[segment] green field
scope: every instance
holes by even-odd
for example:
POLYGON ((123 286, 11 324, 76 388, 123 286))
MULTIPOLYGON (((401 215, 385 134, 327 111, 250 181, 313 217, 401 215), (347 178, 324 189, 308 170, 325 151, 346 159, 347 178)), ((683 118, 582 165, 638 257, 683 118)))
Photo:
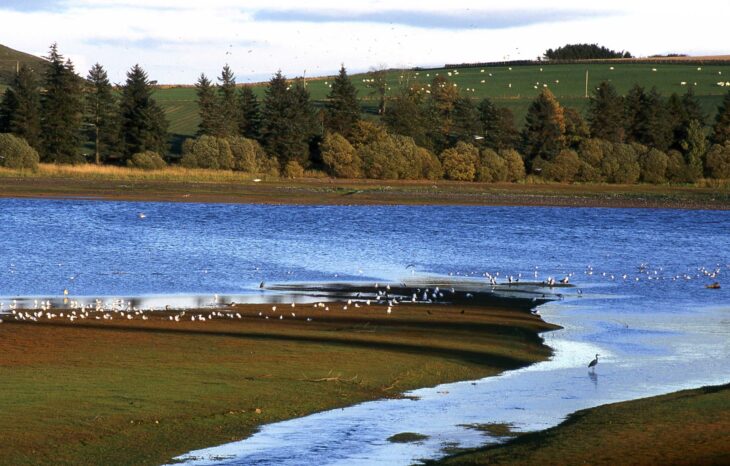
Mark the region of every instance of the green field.
MULTIPOLYGON (((459 453, 446 459, 426 463, 433 465, 471 466, 504 464, 515 465, 583 465, 587 464, 600 465, 630 464, 639 465, 727 465, 730 461, 730 449, 727 442, 730 425, 730 384, 677 392, 666 395, 606 405, 574 413, 563 423, 551 429, 521 435, 507 443, 459 453)), ((508 432, 496 434, 502 436, 515 435, 508 432)))
MULTIPOLYGON (((730 81, 730 65, 702 65, 698 71, 698 65, 617 63, 612 65, 604 64, 563 64, 532 66, 494 67, 408 71, 391 71, 388 75, 389 95, 397 92, 401 82, 409 81, 426 85, 437 75, 445 76, 465 94, 477 100, 487 97, 494 100, 497 105, 510 108, 515 115, 516 121, 520 127, 529 104, 545 85, 555 94, 563 105, 584 111, 586 106, 585 91, 585 73, 588 69, 589 83, 589 93, 600 81, 610 80, 623 95, 636 83, 648 88, 655 87, 666 97, 675 92, 682 95, 691 87, 702 104, 708 116, 713 117, 717 107, 728 88, 718 86, 718 82, 730 81)), ((195 135, 198 121, 195 90, 192 86, 157 90, 156 97, 169 116, 171 133, 187 136, 195 135)), ((376 102, 363 81, 368 77, 364 74, 356 74, 351 76, 362 102, 364 111, 372 112, 376 102)), ((315 78, 307 80, 307 86, 315 103, 322 103, 326 98, 331 82, 330 78, 315 78)), ((264 96, 265 84, 255 85, 255 91, 260 98, 264 96)))

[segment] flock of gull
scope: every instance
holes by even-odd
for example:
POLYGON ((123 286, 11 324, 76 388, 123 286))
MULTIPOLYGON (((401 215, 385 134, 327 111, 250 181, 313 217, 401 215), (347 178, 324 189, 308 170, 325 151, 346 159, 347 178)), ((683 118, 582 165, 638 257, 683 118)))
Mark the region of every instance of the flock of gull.
MULTIPOLYGON (((150 316, 166 319, 172 322, 191 321, 205 322, 217 319, 242 319, 246 316, 235 310, 236 303, 228 303, 232 309, 221 309, 218 295, 214 297, 211 311, 195 312, 188 310, 172 310, 170 306, 165 306, 166 314, 159 313, 160 309, 135 307, 131 301, 116 299, 107 302, 97 299, 92 303, 85 304, 78 300, 68 298, 69 290, 63 289, 63 305, 53 306, 50 300, 34 300, 32 306, 20 304, 16 298, 9 303, 0 302, 0 324, 3 317, 20 321, 38 322, 44 320, 64 319, 73 322, 79 320, 98 320, 102 321, 123 320, 149 320, 150 316)), ((423 289, 415 288, 408 294, 392 294, 390 285, 380 286, 376 283, 373 292, 361 297, 359 293, 346 301, 313 303, 312 308, 323 311, 355 309, 373 304, 382 305, 387 314, 392 314, 395 305, 402 303, 431 303, 446 300, 457 291, 452 287, 441 289, 437 286, 423 289)), ((592 265, 585 266, 584 275, 594 277, 588 280, 602 279, 627 283, 671 281, 713 280, 712 284, 705 284, 706 288, 720 288, 718 280, 724 268, 720 263, 710 267, 700 266, 683 273, 666 273, 663 267, 654 267, 646 263, 640 263, 632 274, 596 270, 592 265)), ((500 272, 458 273, 448 275, 479 278, 482 283, 487 282, 494 289, 498 286, 509 286, 524 282, 522 274, 500 276, 500 272)), ((292 307, 289 312, 282 312, 281 305, 272 305, 270 311, 258 311, 257 316, 266 319, 296 318, 296 303, 284 305, 292 307)), ((566 273, 559 279, 549 276, 538 283, 539 270, 536 266, 531 274, 535 281, 529 283, 549 287, 569 284, 575 273, 566 273)), ((469 293, 465 293, 466 299, 473 296, 469 293)), ((582 291, 577 288, 577 295, 582 295, 582 291)), ((312 321, 312 317, 307 317, 307 321, 312 321)))

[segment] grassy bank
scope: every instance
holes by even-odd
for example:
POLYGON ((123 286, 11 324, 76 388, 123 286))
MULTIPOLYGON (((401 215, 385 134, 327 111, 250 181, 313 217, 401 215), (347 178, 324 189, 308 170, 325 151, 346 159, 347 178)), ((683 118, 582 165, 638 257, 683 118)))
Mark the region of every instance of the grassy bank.
POLYGON ((608 405, 576 412, 560 425, 545 431, 522 435, 506 444, 462 453, 432 464, 445 465, 472 465, 499 464, 520 465, 551 464, 570 465, 589 464, 612 465, 618 464, 711 465, 730 464, 730 447, 727 442, 730 429, 730 385, 682 391, 662 396, 608 405))
POLYGON ((300 305, 295 308, 281 305, 276 313, 267 305, 238 305, 231 309, 242 318, 218 317, 210 320, 209 310, 193 312, 207 317, 206 321, 190 321, 190 311, 178 322, 168 320, 170 313, 156 313, 147 320, 134 319, 96 320, 94 312, 85 320, 45 319, 38 322, 21 322, 6 318, 0 327, 0 463, 17 465, 36 464, 158 464, 186 451, 244 438, 259 425, 358 402, 397 395, 403 390, 463 379, 483 377, 541 360, 550 354, 536 332, 555 328, 529 313, 471 307, 465 309, 440 305, 397 306, 390 315, 383 306, 365 306, 347 311, 332 303, 329 310, 300 305))
POLYGON ((61 198, 81 197, 114 200, 290 204, 398 204, 579 206, 697 208, 730 209, 730 185, 721 182, 705 186, 634 185, 535 183, 491 183, 431 181, 353 180, 322 178, 310 178, 293 180, 258 178, 246 173, 170 167, 164 170, 148 171, 120 167, 83 165, 74 167, 42 164, 37 172, 22 172, 0 169, 0 197, 61 198))

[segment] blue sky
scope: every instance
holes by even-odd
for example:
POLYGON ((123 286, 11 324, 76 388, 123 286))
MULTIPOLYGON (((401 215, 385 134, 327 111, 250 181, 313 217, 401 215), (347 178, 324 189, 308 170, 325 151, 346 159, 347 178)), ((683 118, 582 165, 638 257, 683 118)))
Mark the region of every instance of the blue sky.
POLYGON ((546 49, 577 42, 596 42, 617 50, 629 50, 638 56, 658 53, 729 54, 729 43, 725 39, 725 18, 730 17, 730 3, 701 0, 675 6, 669 1, 661 6, 626 0, 601 3, 572 0, 559 0, 549 3, 536 0, 514 0, 508 2, 454 0, 389 1, 383 0, 310 0, 306 3, 294 0, 194 0, 0 0, 0 44, 43 56, 52 42, 58 42, 61 52, 72 59, 81 73, 97 62, 103 64, 114 81, 121 82, 127 69, 139 62, 160 83, 193 83, 201 72, 215 77, 226 62, 232 66, 240 82, 265 80, 279 68, 288 76, 332 74, 342 62, 352 71, 363 71, 374 66, 425 66, 461 62, 535 58, 546 49))

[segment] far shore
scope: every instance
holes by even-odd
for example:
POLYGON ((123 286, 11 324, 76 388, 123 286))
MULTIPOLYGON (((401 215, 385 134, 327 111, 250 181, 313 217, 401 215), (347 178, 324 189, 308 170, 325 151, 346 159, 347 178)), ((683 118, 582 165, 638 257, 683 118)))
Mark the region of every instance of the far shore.
POLYGON ((148 172, 119 168, 97 171, 73 168, 42 168, 39 173, 23 173, 0 171, 0 198, 76 199, 248 204, 340 205, 459 205, 648 208, 699 209, 730 210, 730 189, 726 184, 715 187, 694 186, 530 183, 482 183, 474 182, 337 179, 327 178, 274 179, 242 174, 171 168, 156 172, 148 172))

